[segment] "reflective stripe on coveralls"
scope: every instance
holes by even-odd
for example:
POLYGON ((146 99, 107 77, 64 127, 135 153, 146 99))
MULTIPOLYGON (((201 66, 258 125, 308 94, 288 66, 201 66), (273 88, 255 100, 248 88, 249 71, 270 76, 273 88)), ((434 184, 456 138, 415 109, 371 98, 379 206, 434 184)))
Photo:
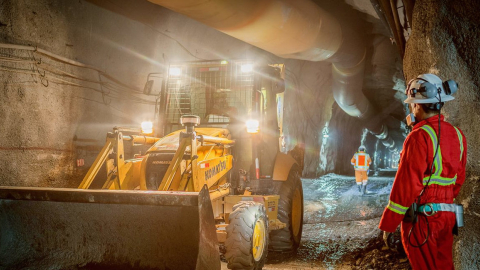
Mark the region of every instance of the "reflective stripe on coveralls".
MULTIPOLYGON (((440 176, 443 170, 442 158, 441 149, 442 148, 438 147, 438 152, 435 158, 434 163, 435 170, 431 177, 427 176, 423 178, 423 185, 429 184, 430 185, 435 184, 443 186, 454 185, 458 176, 456 175, 452 178, 446 178, 440 176), (429 180, 430 179, 430 183, 429 180)), ((425 130, 431 139, 433 147, 433 154, 435 157, 435 152, 437 148, 438 140, 435 130, 429 125, 425 125, 420 128, 425 130)), ((455 127, 461 143, 462 155, 463 153, 463 141, 459 132, 455 127)))
POLYGON ((387 208, 396 213, 403 215, 406 213, 409 207, 406 207, 399 204, 395 203, 391 201, 389 201, 387 208))
POLYGON ((460 143, 461 152, 460 155, 460 160, 462 160, 464 150, 463 141, 463 137, 461 133, 458 129, 457 127, 454 127, 457 133, 460 143))

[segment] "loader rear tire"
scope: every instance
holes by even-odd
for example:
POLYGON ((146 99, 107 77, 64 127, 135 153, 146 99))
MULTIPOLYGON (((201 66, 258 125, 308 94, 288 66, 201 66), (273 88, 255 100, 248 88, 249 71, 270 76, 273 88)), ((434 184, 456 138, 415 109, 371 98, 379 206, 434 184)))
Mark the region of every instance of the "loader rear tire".
POLYGON ((302 234, 303 218, 304 205, 303 204, 303 189, 298 166, 294 165, 290 171, 289 175, 286 181, 281 184, 278 194, 280 196, 278 210, 278 219, 282 222, 286 224, 285 228, 279 230, 275 230, 270 233, 270 241, 269 250, 279 252, 292 253, 296 252, 300 244, 302 234))
POLYGON ((225 246, 226 251, 225 256, 228 263, 227 266, 229 269, 240 270, 262 270, 267 256, 268 238, 268 221, 265 209, 263 204, 252 202, 242 202, 235 205, 232 212, 229 216, 229 224, 226 229, 227 235, 225 246))

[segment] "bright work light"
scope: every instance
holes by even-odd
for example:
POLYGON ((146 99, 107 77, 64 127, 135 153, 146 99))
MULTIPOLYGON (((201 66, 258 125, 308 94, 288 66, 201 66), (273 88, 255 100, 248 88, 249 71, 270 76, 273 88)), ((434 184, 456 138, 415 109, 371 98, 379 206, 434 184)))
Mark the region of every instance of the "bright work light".
POLYGON ((242 65, 241 68, 241 72, 247 73, 248 72, 252 72, 253 70, 253 65, 251 64, 244 64, 246 65, 242 65))
POLYGON ((259 132, 259 121, 257 120, 251 119, 246 121, 247 132, 250 133, 254 134, 259 132))
POLYGON ((142 133, 145 134, 152 134, 153 132, 153 123, 149 121, 144 121, 146 122, 142 122, 141 125, 142 133))
POLYGON ((181 74, 181 68, 176 67, 172 67, 171 69, 170 67, 169 74, 172 76, 180 76, 181 74))

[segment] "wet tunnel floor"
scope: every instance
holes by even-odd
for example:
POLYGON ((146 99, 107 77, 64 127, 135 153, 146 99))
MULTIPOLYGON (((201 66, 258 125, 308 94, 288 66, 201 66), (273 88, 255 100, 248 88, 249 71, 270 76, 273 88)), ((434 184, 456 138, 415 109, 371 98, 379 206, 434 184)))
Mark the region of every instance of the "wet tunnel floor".
MULTIPOLYGON (((394 178, 393 176, 383 177, 369 177, 368 192, 367 196, 361 196, 357 188, 354 177, 329 174, 316 179, 303 179, 304 199, 304 221, 302 241, 297 255, 293 256, 282 254, 269 253, 266 265, 263 269, 352 269, 355 262, 355 255, 364 250, 374 242, 378 242, 380 231, 377 227, 385 206, 388 202, 388 198, 394 178)), ((222 269, 227 269, 226 263, 222 263, 222 269)))

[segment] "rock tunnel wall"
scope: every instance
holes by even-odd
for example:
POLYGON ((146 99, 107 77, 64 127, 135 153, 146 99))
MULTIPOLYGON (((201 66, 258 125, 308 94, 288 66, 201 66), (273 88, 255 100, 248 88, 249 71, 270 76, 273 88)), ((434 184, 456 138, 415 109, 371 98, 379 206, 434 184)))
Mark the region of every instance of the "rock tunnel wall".
MULTIPOLYGON (((304 176, 312 177, 329 172, 346 172, 344 166, 358 145, 347 147, 341 143, 328 144, 324 146, 326 155, 321 158, 319 154, 322 147, 322 131, 326 122, 330 120, 334 103, 331 91, 331 63, 281 59, 178 14, 145 1, 115 1, 3 0, 0 9, 0 43, 34 46, 67 58, 93 66, 121 80, 127 87, 105 85, 109 80, 92 70, 75 67, 32 52, 13 49, 0 49, 2 60, 0 74, 0 185, 55 187, 76 187, 103 145, 106 133, 116 126, 134 126, 145 120, 154 120, 155 98, 140 94, 149 72, 162 72, 165 63, 177 61, 192 61, 206 59, 234 59, 251 58, 265 62, 285 62, 287 66, 287 85, 285 111, 285 151, 292 149, 297 143, 304 143, 306 148, 304 176), (85 166, 77 166, 78 159, 84 159, 85 166), (82 77, 83 81, 64 74, 82 77), (338 162, 339 156, 346 157, 338 162)), ((343 132, 348 126, 350 140, 359 140, 361 128, 351 129, 354 119, 344 115, 332 122, 332 132, 343 132)), ((338 108, 334 114, 343 114, 338 108)))
MULTIPOLYGON (((359 146, 362 128, 357 118, 351 117, 341 110, 335 102, 331 93, 331 66, 324 63, 304 62, 299 65, 291 64, 291 72, 287 72, 288 88, 284 98, 290 102, 286 103, 285 114, 285 120, 287 124, 285 131, 285 140, 287 149, 292 149, 297 143, 305 146, 305 156, 303 177, 315 177, 332 172, 345 174, 353 173, 350 163, 350 158, 359 146), (322 136, 326 124, 328 132, 328 139, 322 136)), ((289 59, 287 62, 297 62, 289 59)))
MULTIPOLYGON (((362 139, 363 127, 357 118, 352 117, 347 114, 335 103, 333 107, 332 117, 328 125, 329 133, 328 138, 321 138, 327 142, 324 146, 325 151, 320 157, 325 159, 320 162, 317 170, 320 174, 333 172, 345 175, 353 175, 354 171, 350 161, 354 154, 362 143, 362 139)), ((364 143, 369 153, 373 154, 374 147, 365 143, 377 140, 373 138, 365 139, 363 143, 364 143)))
POLYGON ((478 254, 480 254, 480 197, 480 147, 478 143, 480 139, 480 50, 480 21, 478 14, 480 7, 480 1, 458 0, 421 0, 416 2, 414 10, 412 33, 407 43, 404 65, 406 79, 411 79, 419 74, 428 72, 438 74, 443 80, 452 79, 458 82, 459 88, 454 101, 445 104, 444 113, 448 121, 462 129, 466 136, 468 145, 467 177, 457 201, 465 206, 465 227, 460 230, 460 235, 455 238, 454 249, 454 257, 456 269, 479 269, 480 261, 478 254))

